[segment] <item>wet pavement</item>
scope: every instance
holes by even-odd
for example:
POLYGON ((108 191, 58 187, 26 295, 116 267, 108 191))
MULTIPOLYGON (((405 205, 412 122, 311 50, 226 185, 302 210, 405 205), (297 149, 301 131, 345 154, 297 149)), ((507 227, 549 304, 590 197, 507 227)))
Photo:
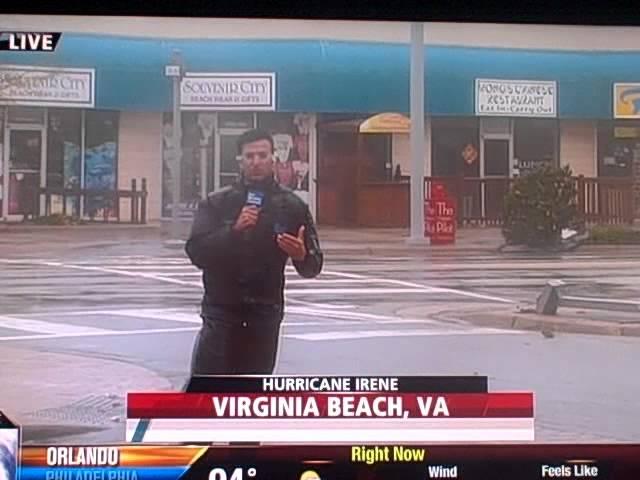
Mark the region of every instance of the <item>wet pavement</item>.
MULTIPOLYGON (((277 373, 320 374, 441 375, 489 375, 491 390, 535 390, 538 441, 637 441, 640 423, 634 414, 640 383, 634 373, 639 359, 640 338, 559 333, 550 338, 538 332, 488 326, 474 321, 474 310, 485 315, 533 302, 548 279, 568 280, 574 293, 638 299, 640 291, 640 249, 584 248, 569 254, 498 254, 495 243, 455 249, 405 248, 402 240, 374 244, 369 253, 348 239, 329 235, 325 271, 317 280, 300 279, 290 267, 287 272, 287 309, 277 373)), ((13 386, 0 398, 0 407, 26 424, 25 441, 117 442, 123 440, 123 394, 133 388, 164 390, 179 388, 185 380, 192 342, 200 321, 197 310, 202 290, 200 276, 179 250, 167 249, 151 230, 109 238, 82 238, 75 245, 64 239, 64 233, 49 247, 44 237, 19 245, 0 242, 0 345, 3 379, 13 386)))

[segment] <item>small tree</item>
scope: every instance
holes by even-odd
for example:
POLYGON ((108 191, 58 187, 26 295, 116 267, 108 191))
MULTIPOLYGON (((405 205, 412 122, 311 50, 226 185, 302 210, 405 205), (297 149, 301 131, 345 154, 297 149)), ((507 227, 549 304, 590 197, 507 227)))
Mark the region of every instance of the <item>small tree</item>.
POLYGON ((557 245, 561 242, 562 230, 576 224, 578 219, 578 212, 576 203, 577 195, 576 183, 568 166, 561 168, 545 165, 528 174, 518 178, 512 183, 510 190, 505 197, 503 235, 509 244, 516 245, 526 245, 534 247, 545 247, 557 245))

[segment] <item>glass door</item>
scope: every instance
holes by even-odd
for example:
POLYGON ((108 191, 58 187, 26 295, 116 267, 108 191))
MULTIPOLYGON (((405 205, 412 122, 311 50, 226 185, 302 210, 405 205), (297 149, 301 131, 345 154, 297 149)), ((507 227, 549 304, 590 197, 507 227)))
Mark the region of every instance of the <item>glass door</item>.
POLYGON ((222 129, 217 136, 215 143, 215 165, 214 170, 217 174, 214 180, 214 186, 216 190, 223 187, 233 184, 239 178, 240 170, 241 157, 239 153, 237 144, 239 137, 247 130, 243 129, 222 129))
POLYGON ((240 173, 240 165, 241 157, 238 151, 237 142, 241 134, 242 133, 226 133, 220 135, 220 151, 219 186, 222 187, 235 183, 240 173))
POLYGON ((43 158, 43 132, 41 128, 9 128, 6 135, 7 143, 5 147, 5 166, 3 191, 5 192, 3 204, 3 217, 11 219, 23 218, 36 214, 41 182, 43 158))
POLYGON ((510 139, 488 138, 484 138, 484 177, 510 177, 510 139))
POLYGON ((237 141, 241 135, 256 125, 257 118, 255 113, 247 112, 221 112, 217 114, 217 127, 214 145, 215 150, 214 167, 214 190, 233 184, 238 178, 240 174, 240 165, 241 157, 238 150, 237 141))
POLYGON ((510 137, 485 137, 482 141, 482 173, 483 177, 482 184, 482 209, 483 217, 493 220, 499 219, 502 215, 503 209, 504 197, 508 190, 509 186, 509 181, 512 171, 512 141, 510 137))

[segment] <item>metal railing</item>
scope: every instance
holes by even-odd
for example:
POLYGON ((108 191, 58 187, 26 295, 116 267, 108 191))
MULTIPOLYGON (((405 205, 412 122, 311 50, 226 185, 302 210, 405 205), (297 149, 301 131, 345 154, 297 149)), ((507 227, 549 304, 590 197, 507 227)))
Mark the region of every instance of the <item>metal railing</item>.
POLYGON ((619 312, 640 313, 640 302, 631 300, 608 298, 578 296, 574 295, 567 295, 564 290, 568 285, 561 280, 549 280, 536 301, 536 313, 543 315, 556 315, 559 307, 564 307, 578 309, 584 309, 601 310, 611 312, 615 311, 619 312))
MULTIPOLYGON (((461 177, 425 177, 425 193, 428 197, 434 184, 439 183, 443 184, 450 195, 457 200, 458 220, 461 225, 473 225, 498 226, 502 224, 504 199, 515 179, 505 177, 485 178, 461 177)), ((574 178, 577 192, 576 203, 581 220, 585 224, 621 224, 632 223, 634 219, 633 196, 633 179, 604 177, 590 178, 579 176, 574 178)))
POLYGON ((47 217, 57 214, 67 217, 72 217, 92 222, 113 223, 147 224, 147 180, 142 178, 138 189, 137 179, 131 179, 131 190, 120 189, 114 190, 106 189, 102 190, 92 189, 44 187, 36 189, 33 207, 33 217, 47 217))

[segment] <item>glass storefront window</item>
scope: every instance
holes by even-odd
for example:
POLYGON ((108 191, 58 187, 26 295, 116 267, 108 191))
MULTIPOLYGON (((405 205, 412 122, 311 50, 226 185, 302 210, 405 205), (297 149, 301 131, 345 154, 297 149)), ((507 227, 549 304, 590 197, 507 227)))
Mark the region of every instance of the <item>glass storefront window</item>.
POLYGON ((432 176, 454 176, 463 175, 467 177, 479 177, 480 173, 479 166, 479 125, 477 119, 433 118, 431 124, 431 142, 432 176))
POLYGON ((0 218, 2 217, 4 196, 4 148, 4 124, 6 111, 4 107, 0 106, 0 218))
POLYGON ((40 182, 40 176, 42 156, 42 132, 38 129, 9 129, 9 155, 8 162, 9 184, 9 207, 8 211, 9 215, 29 215, 35 213, 36 198, 40 182))
MULTIPOLYGON (((240 133, 254 127, 254 120, 257 116, 257 126, 271 133, 274 137, 276 162, 275 177, 283 185, 295 191, 303 200, 308 201, 310 160, 310 131, 312 123, 312 116, 303 114, 235 112, 182 112, 182 157, 181 180, 181 202, 183 206, 192 205, 215 187, 217 178, 222 188, 236 181, 239 173, 237 141, 240 133), (219 155, 219 171, 215 170, 215 155, 219 155)), ((174 154, 172 113, 165 113, 163 117, 163 168, 162 213, 163 217, 170 217, 172 213, 174 154)))
POLYGON ((363 171, 362 180, 365 182, 382 182, 393 180, 392 160, 392 136, 389 134, 362 134, 362 165, 363 171))
POLYGON ((48 113, 47 148, 47 163, 46 186, 50 188, 80 188, 81 166, 81 111, 74 109, 50 109, 48 113))
POLYGON ((509 162, 510 158, 509 145, 509 140, 503 139, 495 139, 485 138, 484 143, 485 176, 489 176, 508 177, 510 174, 510 166, 509 162))
POLYGON ((240 134, 225 134, 220 136, 220 172, 221 176, 220 181, 220 186, 223 187, 234 183, 237 179, 240 172, 240 158, 237 145, 240 134))
POLYGON ((598 150, 598 175, 605 177, 631 177, 633 170, 633 164, 636 159, 640 157, 640 123, 631 121, 623 122, 610 122, 600 122, 598 125, 598 140, 597 144, 598 150))
POLYGON ((525 173, 539 165, 545 164, 558 165, 558 151, 559 133, 558 121, 555 119, 542 119, 516 118, 514 121, 514 155, 516 165, 521 174, 525 173))
MULTIPOLYGON (((117 187, 118 122, 119 112, 88 110, 85 117, 85 189, 98 191, 113 190, 117 187)), ((104 209, 108 209, 110 214, 118 205, 112 205, 112 199, 107 196, 93 195, 87 200, 86 213, 91 217, 100 215, 104 213, 104 209)))
POLYGON ((309 178, 310 162, 309 158, 310 144, 311 116, 303 113, 294 114, 286 113, 258 113, 258 127, 272 133, 274 140, 275 158, 276 162, 275 171, 276 180, 282 185, 295 191, 305 202, 309 202, 309 178))
MULTIPOLYGON (((208 191, 214 183, 214 140, 215 114, 210 113, 184 112, 182 116, 182 135, 181 142, 182 152, 180 173, 181 177, 181 185, 180 192, 182 205, 194 205, 203 195, 203 191, 208 191)), ((173 194, 175 173, 175 149, 173 143, 173 121, 171 113, 164 113, 163 118, 163 160, 162 217, 168 217, 172 215, 173 194)))

